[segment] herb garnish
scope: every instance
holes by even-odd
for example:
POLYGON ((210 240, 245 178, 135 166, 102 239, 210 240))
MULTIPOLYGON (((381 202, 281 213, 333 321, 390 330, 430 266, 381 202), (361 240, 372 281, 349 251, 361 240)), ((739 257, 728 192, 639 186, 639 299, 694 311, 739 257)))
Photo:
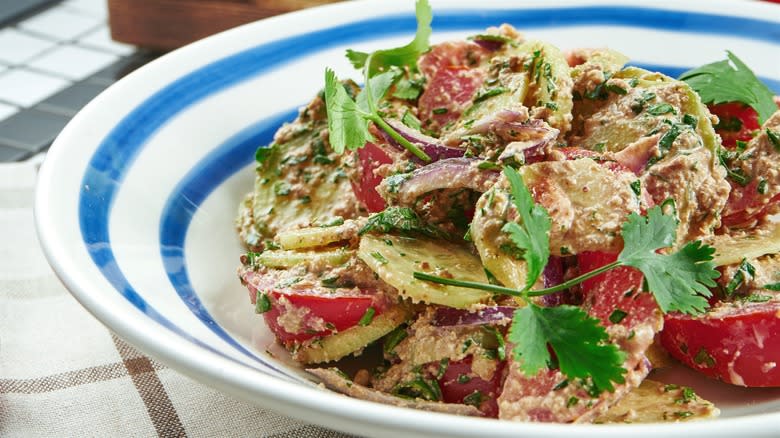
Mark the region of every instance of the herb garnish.
POLYGON ((554 351, 560 371, 569 378, 590 378, 597 391, 614 390, 613 383, 623 383, 625 370, 621 367, 626 355, 615 345, 607 343, 608 335, 598 319, 591 317, 577 306, 540 307, 529 298, 560 291, 619 266, 630 266, 638 269, 644 274, 646 287, 654 296, 663 313, 675 310, 691 314, 702 313, 708 304, 707 299, 711 294, 708 288, 717 285, 713 280, 719 276, 712 261, 714 249, 697 241, 688 243, 675 253, 661 255, 658 250, 672 246, 675 242, 677 221, 674 216, 664 214, 661 206, 652 207, 645 217, 632 213, 622 227, 624 248, 616 261, 550 288, 538 290, 530 290, 541 274, 549 258, 549 235, 550 219, 546 210, 535 203, 518 172, 506 166, 504 172, 509 182, 514 203, 520 215, 520 223, 509 222, 503 229, 518 248, 528 265, 528 276, 525 287, 520 290, 489 284, 437 277, 421 272, 414 272, 415 278, 436 283, 479 289, 521 298, 527 305, 515 311, 507 340, 514 344, 512 355, 526 375, 532 376, 551 362, 550 348, 554 351))
POLYGON ((401 135, 385 121, 379 113, 377 104, 386 94, 400 73, 399 69, 390 67, 414 68, 417 58, 430 47, 428 41, 431 31, 432 12, 427 0, 417 0, 416 11, 418 23, 417 32, 413 41, 405 46, 393 49, 379 50, 369 54, 347 50, 347 56, 355 67, 363 69, 364 79, 364 88, 354 101, 329 67, 325 71, 325 88, 324 93, 326 105, 330 143, 336 153, 342 153, 346 149, 354 150, 363 147, 367 141, 374 140, 369 130, 369 122, 373 122, 401 145, 423 161, 430 162, 431 158, 417 146, 401 135))
POLYGON ((728 59, 708 64, 684 73, 679 78, 689 84, 700 96, 703 102, 717 104, 731 102, 740 102, 750 106, 757 112, 760 124, 764 123, 777 109, 773 99, 774 95, 738 57, 731 52, 727 51, 728 59))

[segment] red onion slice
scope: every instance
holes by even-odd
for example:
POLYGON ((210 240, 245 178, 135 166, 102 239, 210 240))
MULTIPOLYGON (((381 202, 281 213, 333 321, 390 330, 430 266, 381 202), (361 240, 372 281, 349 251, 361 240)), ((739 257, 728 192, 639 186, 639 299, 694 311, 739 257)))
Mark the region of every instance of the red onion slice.
MULTIPOLYGON (((386 119, 386 123, 399 133, 404 138, 424 151, 434 162, 442 159, 462 157, 466 153, 464 149, 454 147, 446 146, 437 139, 426 135, 405 125, 400 121, 393 119, 386 119)), ((389 144, 399 150, 406 150, 399 143, 388 134, 382 130, 380 130, 389 144)), ((413 156, 412 160, 419 163, 424 163, 418 158, 413 156)))
POLYGON ((475 158, 447 158, 420 168, 410 173, 404 181, 393 185, 392 178, 386 178, 380 185, 380 191, 386 199, 395 198, 401 205, 408 205, 415 202, 419 197, 434 190, 450 188, 467 188, 479 192, 484 192, 492 186, 500 175, 496 170, 479 169, 478 165, 482 160, 475 158))
POLYGON ((438 307, 432 320, 432 325, 440 327, 486 325, 503 325, 510 322, 516 308, 507 306, 494 306, 484 308, 474 312, 466 310, 446 307, 438 307))

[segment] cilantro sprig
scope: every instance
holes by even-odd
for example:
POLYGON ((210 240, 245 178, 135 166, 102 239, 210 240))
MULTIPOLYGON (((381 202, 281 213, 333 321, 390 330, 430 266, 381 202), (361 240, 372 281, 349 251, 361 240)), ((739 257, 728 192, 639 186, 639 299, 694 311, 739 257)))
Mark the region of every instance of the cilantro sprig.
POLYGON ((760 124, 764 123, 777 109, 772 91, 756 77, 754 73, 735 55, 731 51, 727 51, 728 59, 708 64, 686 72, 678 78, 688 83, 700 96, 703 102, 707 104, 717 104, 731 102, 740 102, 750 106, 757 112, 760 124))
POLYGON ((703 312, 711 293, 708 288, 717 285, 713 280, 719 276, 712 261, 714 249, 697 241, 688 243, 678 251, 670 254, 658 253, 663 249, 672 246, 676 240, 676 217, 664 214, 661 206, 652 207, 645 217, 632 213, 622 227, 624 248, 616 261, 549 288, 538 290, 529 290, 541 274, 549 257, 549 240, 550 220, 548 212, 540 205, 535 204, 519 173, 506 166, 503 171, 509 181, 513 202, 520 215, 520 222, 505 225, 502 229, 521 252, 528 266, 528 275, 524 289, 518 290, 490 284, 438 277, 420 272, 413 273, 415 278, 436 283, 484 290, 521 298, 527 305, 515 311, 507 339, 514 344, 513 355, 525 375, 534 375, 551 362, 550 349, 554 350, 561 372, 570 378, 590 379, 597 390, 614 390, 613 383, 623 383, 625 353, 609 342, 606 330, 598 321, 576 306, 541 307, 532 301, 531 297, 545 295, 567 289, 588 279, 619 266, 630 266, 640 270, 645 278, 645 288, 652 292, 662 312, 677 311, 692 314, 703 312))
POLYGON ((427 0, 417 0, 415 8, 417 27, 415 37, 409 44, 401 47, 376 51, 371 54, 348 49, 346 55, 349 60, 355 68, 362 69, 367 67, 368 76, 373 76, 382 70, 386 70, 393 66, 415 69, 418 57, 430 48, 429 39, 432 33, 431 23, 433 18, 432 9, 427 0))
POLYGON ((418 0, 416 5, 417 31, 413 41, 402 47, 366 53, 347 50, 347 57, 356 68, 362 68, 364 77, 364 89, 357 95, 356 100, 352 99, 331 69, 325 68, 325 98, 330 142, 335 152, 343 153, 345 149, 355 150, 364 146, 366 142, 374 140, 369 130, 369 123, 372 122, 385 132, 403 147, 422 160, 427 162, 432 161, 430 157, 416 145, 401 135, 384 120, 378 111, 378 102, 383 99, 404 68, 412 68, 421 54, 429 49, 429 38, 431 33, 432 9, 426 0, 418 0))

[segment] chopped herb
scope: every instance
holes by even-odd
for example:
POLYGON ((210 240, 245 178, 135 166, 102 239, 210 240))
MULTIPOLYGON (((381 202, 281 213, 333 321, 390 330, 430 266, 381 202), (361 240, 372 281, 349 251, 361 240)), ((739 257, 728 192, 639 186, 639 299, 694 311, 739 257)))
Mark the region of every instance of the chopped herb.
POLYGON ((274 151, 274 144, 267 146, 263 146, 257 149, 255 156, 256 161, 260 164, 264 164, 267 159, 271 156, 274 151))
POLYGON ((460 374, 457 379, 458 383, 463 384, 468 383, 470 380, 471 382, 471 377, 469 375, 465 374, 460 374))
POLYGON ((684 386, 681 392, 681 397, 675 400, 675 403, 680 404, 687 404, 697 399, 697 396, 694 390, 690 387, 684 386))
POLYGON ((768 301, 772 299, 772 297, 767 295, 755 294, 756 293, 752 294, 739 298, 742 301, 752 303, 763 303, 768 301))
POLYGON ((327 277, 320 280, 320 282, 323 287, 330 288, 337 288, 338 286, 339 277, 338 276, 335 276, 331 277, 327 277))
POLYGON ((385 354, 390 355, 395 354, 394 350, 400 342, 404 340, 408 335, 406 329, 407 328, 403 325, 394 330, 386 336, 385 336, 383 348, 385 354))
POLYGON ((256 296, 256 302, 255 313, 260 314, 267 312, 272 308, 271 303, 268 295, 258 290, 256 296))
POLYGON ((697 129, 696 128, 698 124, 698 120, 697 117, 690 114, 684 114, 683 118, 682 119, 683 124, 687 125, 693 129, 697 129))
POLYGON ((463 403, 469 405, 479 408, 482 404, 487 398, 481 391, 477 390, 468 395, 463 398, 463 403))
POLYGON ((461 353, 464 353, 472 346, 474 342, 473 339, 469 338, 464 341, 464 342, 461 353))
POLYGON ((607 84, 605 87, 606 90, 613 93, 620 95, 625 95, 627 94, 627 90, 617 85, 613 84, 607 84))
POLYGON ((561 255, 570 255, 571 253, 570 249, 568 247, 564 246, 561 246, 559 250, 561 255))
POLYGON ((704 364, 709 368, 715 367, 715 361, 713 357, 702 347, 697 353, 694 357, 694 362, 699 365, 704 364))
POLYGON ((442 359, 441 359, 439 363, 439 366, 437 374, 437 380, 442 378, 446 372, 449 366, 449 359, 450 358, 446 357, 442 359))
POLYGON ((760 178, 758 183, 757 186, 757 192, 762 195, 767 193, 768 180, 764 179, 765 178, 760 178))
POLYGON ((669 392, 680 388, 679 385, 675 384, 666 384, 664 387, 664 391, 667 392, 669 392))
POLYGON ((670 104, 666 103, 660 103, 652 106, 647 109, 647 113, 656 116, 672 113, 670 114, 677 114, 676 110, 670 104))
POLYGON ((474 98, 473 101, 474 104, 481 102, 487 99, 504 93, 510 90, 504 87, 495 87, 485 90, 480 90, 474 98))
POLYGON ((608 319, 614 324, 618 324, 619 323, 627 316, 627 312, 624 311, 620 309, 615 309, 610 315, 608 319))
POLYGON ((514 40, 504 36, 495 34, 479 34, 470 36, 466 39, 476 41, 496 42, 503 44, 509 44, 513 46, 517 46, 517 42, 514 40))
POLYGON ((769 284, 766 284, 761 288, 774 291, 780 291, 780 283, 773 283, 769 284))
POLYGON ((686 418, 691 416, 694 414, 690 411, 678 411, 673 413, 676 418, 686 418))
POLYGON ((376 312, 374 308, 372 307, 368 307, 365 312, 364 314, 358 322, 358 325, 363 326, 368 326, 373 320, 374 316, 376 312))
POLYGON ((291 190, 291 185, 285 181, 277 181, 274 185, 274 193, 278 196, 286 196, 290 194, 291 190))
POLYGON ((579 398, 575 397, 576 396, 571 396, 568 400, 566 406, 568 408, 570 408, 574 406, 579 402, 579 398))
POLYGON ((478 168, 481 170, 489 170, 500 169, 499 165, 491 161, 483 161, 478 164, 478 168))
POLYGON ((604 152, 606 145, 606 143, 604 142, 598 142, 600 143, 596 143, 593 147, 593 150, 599 152, 604 152))
POLYGON ((375 251, 369 254, 376 260, 382 264, 387 264, 388 262, 388 260, 380 253, 375 251))
POLYGON ((434 108, 432 111, 433 114, 439 115, 448 113, 448 109, 444 107, 440 107, 438 108, 434 108))
POLYGON ((553 389, 555 391, 563 389, 567 387, 569 383, 569 381, 568 379, 564 379, 564 380, 557 384, 553 389))
POLYGON ((650 101, 656 99, 656 94, 648 91, 644 91, 640 97, 633 102, 631 108, 634 114, 638 114, 642 112, 646 104, 650 101))
POLYGON ((497 344, 496 352, 498 359, 502 361, 506 359, 506 347, 504 337, 502 333, 498 331, 498 329, 492 326, 485 325, 482 329, 494 336, 497 344))
POLYGON ((770 141, 773 145, 775 149, 775 150, 780 152, 780 134, 771 130, 768 128, 766 128, 766 133, 770 141))
POLYGON ((337 216, 327 222, 323 223, 319 225, 321 228, 325 228, 329 227, 338 226, 344 224, 344 220, 342 216, 337 216))
POLYGON ((641 180, 638 179, 630 183, 630 187, 637 197, 641 197, 641 180))
POLYGON ((407 110, 402 117, 401 121, 405 125, 411 128, 416 130, 421 131, 422 127, 421 125, 421 121, 416 117, 408 110, 407 110))
POLYGON ((727 285, 724 290, 725 295, 729 297, 733 296, 734 293, 749 280, 755 277, 755 268, 743 258, 734 275, 727 285))
POLYGON ((416 399, 422 399, 430 401, 439 401, 442 397, 440 388, 438 384, 435 380, 428 380, 418 376, 417 378, 409 382, 398 384, 391 392, 395 395, 403 398, 416 399))
POLYGON ((371 215, 364 226, 358 232, 359 236, 368 233, 377 233, 384 234, 394 231, 399 231, 403 234, 419 233, 429 237, 440 238, 449 238, 448 234, 436 227, 423 221, 411 208, 405 207, 389 207, 383 211, 371 215))

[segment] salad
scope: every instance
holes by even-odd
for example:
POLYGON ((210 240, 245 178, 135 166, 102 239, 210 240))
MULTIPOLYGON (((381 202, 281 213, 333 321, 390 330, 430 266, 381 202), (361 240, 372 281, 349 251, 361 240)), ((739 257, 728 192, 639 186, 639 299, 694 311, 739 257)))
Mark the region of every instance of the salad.
POLYGON ((629 66, 625 55, 606 48, 562 50, 548 43, 531 39, 505 24, 462 40, 430 45, 432 12, 426 0, 417 0, 417 35, 406 46, 367 53, 348 50, 346 56, 363 75, 363 87, 326 69, 324 87, 292 122, 280 127, 271 145, 257 149, 257 175, 253 190, 241 201, 236 226, 247 251, 237 272, 254 306, 281 345, 329 388, 362 399, 439 412, 537 422, 630 422, 679 421, 716 416, 719 409, 689 388, 655 381, 653 372, 678 361, 710 377, 738 386, 780 387, 780 230, 773 218, 780 206, 780 111, 772 93, 735 54, 683 74, 679 79, 629 66), (346 375, 337 362, 350 355, 361 356, 366 367, 346 375))

